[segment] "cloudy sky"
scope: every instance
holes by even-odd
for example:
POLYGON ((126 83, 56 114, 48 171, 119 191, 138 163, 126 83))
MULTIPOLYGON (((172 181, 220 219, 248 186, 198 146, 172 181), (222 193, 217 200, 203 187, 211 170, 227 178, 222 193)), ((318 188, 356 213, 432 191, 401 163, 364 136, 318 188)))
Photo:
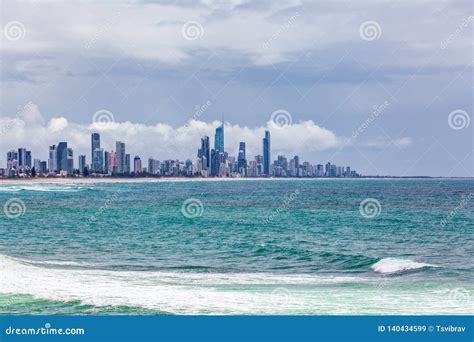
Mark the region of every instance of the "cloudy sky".
POLYGON ((47 145, 67 139, 77 155, 84 153, 90 161, 90 132, 102 132, 104 148, 115 149, 115 140, 125 141, 129 153, 143 157, 194 159, 201 134, 211 135, 222 116, 226 123, 226 149, 234 155, 240 141, 247 141, 249 157, 261 153, 261 141, 265 128, 272 131, 273 158, 282 153, 318 163, 332 162, 351 166, 364 174, 474 176, 473 137, 473 41, 474 14, 472 1, 329 1, 325 2, 277 1, 177 1, 4 1, 1 12, 0 165, 5 166, 5 151, 22 146, 32 149, 35 158, 47 159, 47 145))

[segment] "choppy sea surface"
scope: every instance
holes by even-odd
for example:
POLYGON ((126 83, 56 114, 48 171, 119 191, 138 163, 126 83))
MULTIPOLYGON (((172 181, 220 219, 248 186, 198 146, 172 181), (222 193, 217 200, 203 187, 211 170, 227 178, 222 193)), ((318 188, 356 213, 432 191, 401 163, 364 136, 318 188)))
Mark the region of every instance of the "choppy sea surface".
POLYGON ((19 182, 0 184, 0 291, 0 314, 245 314, 319 315, 324 314, 474 314, 474 180, 449 179, 395 180, 346 179, 342 180, 278 180, 78 183, 64 184, 19 182))

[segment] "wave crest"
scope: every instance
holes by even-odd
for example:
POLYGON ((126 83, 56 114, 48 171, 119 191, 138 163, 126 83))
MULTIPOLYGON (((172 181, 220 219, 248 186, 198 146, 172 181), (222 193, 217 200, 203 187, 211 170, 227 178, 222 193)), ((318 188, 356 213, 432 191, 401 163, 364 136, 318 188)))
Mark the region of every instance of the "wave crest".
POLYGON ((384 274, 404 272, 405 271, 420 269, 425 268, 437 268, 438 266, 426 263, 417 262, 407 259, 402 259, 392 258, 384 258, 380 260, 371 266, 371 269, 376 272, 384 274))

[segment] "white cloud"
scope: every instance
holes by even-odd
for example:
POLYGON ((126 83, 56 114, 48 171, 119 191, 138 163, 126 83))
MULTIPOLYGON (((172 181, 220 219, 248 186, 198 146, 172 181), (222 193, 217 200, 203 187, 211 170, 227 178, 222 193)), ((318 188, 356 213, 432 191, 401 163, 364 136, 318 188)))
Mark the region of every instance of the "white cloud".
MULTIPOLYGON (((125 142, 127 151, 133 155, 138 154, 141 158, 146 159, 151 156, 161 160, 173 158, 195 160, 201 137, 208 134, 213 145, 215 128, 219 125, 218 121, 208 123, 196 120, 189 121, 186 126, 175 128, 166 124, 147 125, 139 123, 125 122, 114 122, 99 129, 92 123, 87 125, 70 122, 63 117, 53 118, 45 123, 36 105, 30 103, 23 111, 23 115, 15 121, 11 118, 6 117, 0 118, 0 127, 3 127, 2 134, 2 154, 8 150, 20 147, 25 147, 32 150, 33 158, 47 159, 48 145, 56 144, 60 141, 66 141, 74 150, 76 162, 78 154, 85 154, 90 161, 90 133, 95 132, 101 133, 102 147, 106 150, 115 150, 115 142, 119 140, 125 142)), ((321 127, 311 120, 295 123, 285 128, 276 128, 269 121, 266 126, 252 128, 245 126, 234 125, 230 123, 225 123, 225 147, 231 156, 236 156, 240 140, 246 142, 248 158, 252 158, 258 154, 262 154, 262 139, 267 128, 271 131, 271 138, 272 154, 275 159, 278 154, 284 154, 290 157, 297 154, 303 157, 310 156, 312 152, 325 150, 340 147, 347 144, 348 140, 325 128, 321 127)))

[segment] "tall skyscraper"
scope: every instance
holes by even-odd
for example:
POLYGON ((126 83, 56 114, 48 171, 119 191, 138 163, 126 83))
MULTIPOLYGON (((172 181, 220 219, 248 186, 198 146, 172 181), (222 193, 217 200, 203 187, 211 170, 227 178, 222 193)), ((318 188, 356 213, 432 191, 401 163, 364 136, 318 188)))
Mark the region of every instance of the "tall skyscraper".
POLYGON ((58 167, 57 162, 58 158, 57 157, 57 146, 55 145, 51 145, 49 148, 49 149, 48 168, 50 172, 53 172, 58 171, 58 167))
POLYGON ((84 173, 84 169, 86 168, 86 155, 79 155, 78 160, 79 173, 82 174, 84 173))
POLYGON ((100 148, 98 148, 94 150, 93 154, 92 167, 92 171, 98 173, 103 173, 104 169, 104 150, 100 148))
POLYGON ((245 142, 240 142, 239 145, 238 161, 237 162, 238 172, 243 174, 244 176, 246 173, 247 164, 246 155, 246 146, 245 142))
POLYGON ((18 148, 18 166, 21 167, 26 166, 26 148, 18 148))
POLYGON ((73 149, 71 148, 67 148, 67 161, 66 168, 68 175, 72 175, 74 171, 74 166, 73 153, 73 149))
POLYGON ((216 128, 215 135, 215 149, 216 151, 224 153, 224 123, 220 123, 222 124, 220 126, 216 128))
POLYGON ((67 171, 68 167, 67 168, 68 151, 67 142, 60 142, 57 147, 57 171, 61 171, 62 170, 67 171))
POLYGON ((26 161, 25 166, 27 166, 29 168, 33 167, 32 166, 32 156, 31 151, 26 151, 26 161))
POLYGON ((203 168, 205 169, 209 169, 210 165, 210 140, 208 136, 205 136, 201 138, 200 158, 203 160, 203 168))
POLYGON ((94 156, 94 152, 96 149, 100 149, 100 134, 98 133, 92 133, 91 136, 91 166, 92 170, 94 170, 93 165, 94 156))
POLYGON ((124 173, 129 174, 131 171, 131 165, 130 154, 125 154, 125 162, 124 173))
POLYGON ((270 174, 271 151, 270 140, 270 133, 267 129, 265 132, 265 136, 263 139, 263 174, 267 176, 271 175, 270 174))
POLYGON ((118 141, 116 143, 116 157, 117 169, 117 173, 122 174, 125 172, 125 143, 118 141))
POLYGON ((7 152, 7 166, 8 174, 12 169, 16 169, 18 165, 18 152, 14 150, 7 152))
POLYGON ((143 170, 142 168, 142 164, 141 160, 139 156, 135 156, 134 159, 134 173, 137 174, 141 174, 143 170))

